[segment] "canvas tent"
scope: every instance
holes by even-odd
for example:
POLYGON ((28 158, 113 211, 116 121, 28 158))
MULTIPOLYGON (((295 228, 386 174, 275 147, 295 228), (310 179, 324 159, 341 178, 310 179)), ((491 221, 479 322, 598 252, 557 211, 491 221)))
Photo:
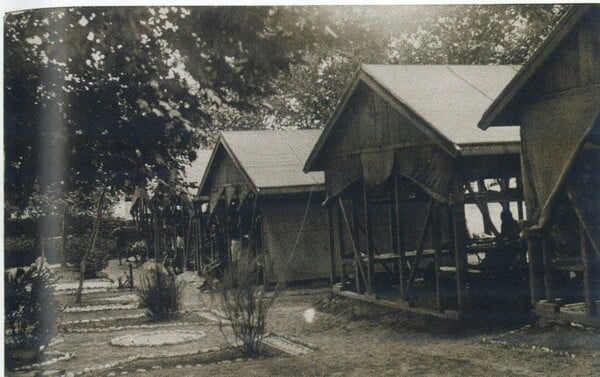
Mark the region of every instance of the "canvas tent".
POLYGON ((542 45, 491 105, 483 115, 479 123, 481 129, 497 130, 508 124, 521 125, 523 181, 530 222, 526 233, 530 241, 531 297, 534 304, 538 304, 539 311, 550 310, 553 317, 559 309, 566 317, 576 301, 585 301, 585 311, 588 317, 597 317, 600 294, 599 250, 600 240, 600 197, 598 193, 600 107, 600 6, 572 6, 542 45))
MULTIPOLYGON (((324 171, 332 241, 330 258, 336 265, 332 271, 340 289, 373 295, 399 294, 401 302, 426 306, 437 312, 462 315, 487 293, 481 290, 480 298, 466 292, 476 287, 477 274, 483 274, 469 265, 467 253, 478 254, 471 244, 465 227, 464 203, 478 204, 485 218, 486 202, 520 202, 522 196, 520 186, 515 178, 519 176, 519 136, 517 127, 498 129, 489 134, 478 129, 476 125, 483 112, 518 70, 516 66, 462 66, 362 65, 320 137, 305 164, 305 171, 324 171)), ((510 257, 518 258, 516 247, 510 257)))
POLYGON ((267 284, 283 281, 294 282, 328 278, 327 232, 325 211, 319 206, 323 199, 324 181, 322 173, 303 173, 302 165, 320 134, 320 130, 295 130, 291 131, 242 131, 222 133, 214 149, 198 195, 209 201, 212 231, 207 241, 214 243, 211 258, 218 258, 224 266, 240 257, 239 252, 248 253, 264 264, 264 280, 267 284))

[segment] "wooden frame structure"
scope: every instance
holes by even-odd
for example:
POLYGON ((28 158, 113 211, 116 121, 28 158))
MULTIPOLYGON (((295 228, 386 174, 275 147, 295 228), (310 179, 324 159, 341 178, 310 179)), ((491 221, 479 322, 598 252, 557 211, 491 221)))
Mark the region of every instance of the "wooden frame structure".
POLYGON ((208 223, 210 235, 202 242, 212 246, 203 258, 213 265, 225 266, 239 259, 241 255, 254 257, 262 267, 259 278, 265 284, 285 282, 289 284, 303 284, 327 279, 329 274, 327 247, 326 211, 320 204, 324 198, 323 174, 319 173, 306 174, 302 172, 302 164, 319 135, 321 130, 303 130, 299 131, 242 131, 221 133, 203 178, 198 197, 208 201, 209 205, 208 223))
MULTIPOLYGON (((512 67, 477 67, 464 69, 451 66, 362 66, 305 164, 305 172, 324 170, 328 196, 326 203, 328 210, 331 281, 336 291, 351 292, 369 298, 395 302, 399 308, 419 311, 451 318, 465 318, 490 308, 478 304, 491 300, 484 294, 486 289, 477 276, 486 274, 469 266, 468 254, 476 255, 479 251, 468 242, 464 205, 471 203, 484 208, 487 202, 523 202, 519 179, 518 137, 513 130, 488 138, 477 132, 464 138, 439 117, 439 103, 432 97, 429 106, 421 101, 428 93, 417 93, 411 98, 411 88, 401 87, 408 79, 435 81, 429 88, 436 92, 446 84, 458 90, 454 93, 442 93, 462 102, 467 90, 478 105, 479 117, 491 101, 488 96, 495 90, 497 94, 516 72, 512 67), (473 81, 498 74, 497 83, 483 84, 489 92, 473 91, 473 81), (501 190, 488 190, 483 183, 491 179, 501 183, 501 190), (481 182, 478 190, 472 187, 481 182)), ((455 114, 464 110, 450 106, 445 108, 450 118, 459 119, 455 114)), ((472 116, 467 121, 475 129, 476 122, 472 116)), ((516 275, 509 283, 524 279, 516 275)), ((519 252, 516 246, 512 253, 516 258, 519 252)))
POLYGON ((597 215, 600 211, 600 199, 598 195, 598 173, 600 169, 600 57, 600 6, 572 6, 542 45, 486 111, 478 125, 483 128, 518 124, 521 126, 523 179, 529 221, 525 233, 529 245, 531 301, 537 313, 547 320, 578 323, 600 326, 600 222, 597 215))

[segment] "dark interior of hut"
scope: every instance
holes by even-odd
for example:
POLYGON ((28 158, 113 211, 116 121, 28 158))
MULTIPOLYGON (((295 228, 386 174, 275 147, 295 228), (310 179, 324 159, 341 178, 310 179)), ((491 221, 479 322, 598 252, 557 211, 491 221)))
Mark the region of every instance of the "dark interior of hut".
MULTIPOLYGON (((260 209, 258 205, 258 197, 253 193, 248 193, 242 190, 236 189, 231 197, 223 194, 216 204, 211 208, 207 217, 207 231, 204 237, 206 245, 202 254, 205 268, 204 273, 208 276, 219 277, 227 266, 243 257, 252 259, 256 258, 261 247, 260 224, 261 218, 260 209)), ((258 280, 262 281, 263 272, 258 271, 258 280)))
MULTIPOLYGON (((527 272, 525 257, 525 246, 519 239, 519 225, 509 210, 517 180, 489 180, 492 184, 480 180, 464 184, 465 202, 458 204, 447 203, 434 199, 417 184, 401 175, 390 176, 386 183, 375 187, 368 187, 363 180, 354 181, 334 202, 333 210, 337 217, 338 260, 339 264, 338 279, 340 288, 369 295, 391 299, 400 299, 410 305, 438 311, 453 310, 462 311, 468 306, 470 310, 517 311, 528 307, 527 272), (485 225, 493 229, 487 237, 473 237, 467 232, 464 203, 477 204, 485 225), (489 218, 488 202, 500 202, 506 210, 502 212, 503 220, 501 229, 497 231, 489 218)), ((518 207, 519 220, 523 218, 522 201, 512 203, 518 207)))

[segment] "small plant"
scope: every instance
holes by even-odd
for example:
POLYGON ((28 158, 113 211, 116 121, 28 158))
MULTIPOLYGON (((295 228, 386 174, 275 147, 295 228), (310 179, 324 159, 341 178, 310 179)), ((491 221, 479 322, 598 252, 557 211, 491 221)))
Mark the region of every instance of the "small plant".
MULTIPOLYGON (((234 344, 244 357, 253 358, 260 356, 266 325, 266 316, 273 301, 265 297, 263 287, 257 283, 256 262, 242 258, 224 271, 220 289, 220 296, 221 306, 226 318, 229 322, 235 338, 234 344)), ((223 330, 224 323, 220 323, 221 331, 227 339, 223 330)))
POLYGON ((40 358, 46 345, 50 342, 56 331, 57 305, 54 295, 54 285, 57 280, 42 258, 38 258, 29 268, 19 268, 13 273, 5 272, 5 348, 7 352, 7 368, 13 368, 22 362, 29 362, 40 358))
POLYGON ((141 303, 143 307, 147 308, 148 313, 153 320, 160 321, 168 320, 177 316, 181 305, 182 285, 176 281, 175 275, 166 271, 166 269, 157 267, 153 269, 145 276, 141 277, 140 282, 140 286, 137 291, 141 303))

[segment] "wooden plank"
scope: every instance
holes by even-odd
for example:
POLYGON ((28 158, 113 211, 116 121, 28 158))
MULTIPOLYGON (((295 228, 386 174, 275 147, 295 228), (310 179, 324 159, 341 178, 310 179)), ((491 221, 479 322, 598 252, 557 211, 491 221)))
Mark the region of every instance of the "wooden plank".
POLYGON ((527 238, 529 262, 528 264, 529 274, 530 296, 531 303, 534 307, 538 301, 543 300, 544 294, 543 265, 542 259, 541 242, 539 238, 535 236, 527 238))
POLYGON ((329 251, 330 273, 330 285, 333 286, 336 282, 336 278, 335 273, 336 275, 335 256, 335 243, 334 228, 333 211, 333 207, 331 203, 327 206, 328 222, 329 246, 329 251))
POLYGON ((365 180, 363 180, 362 188, 363 204, 365 227, 365 238, 367 242, 367 290, 369 293, 373 293, 374 279, 374 252, 372 235, 371 228, 371 224, 368 207, 368 198, 367 185, 365 180))
POLYGON ((406 300, 405 287, 405 269, 406 261, 404 239, 404 219, 401 206, 400 195, 399 176, 394 175, 393 195, 394 201, 395 230, 398 250, 397 251, 399 258, 398 262, 399 264, 399 282, 400 298, 403 302, 406 300))
POLYGON ((343 220, 341 210, 337 209, 337 224, 339 252, 340 267, 339 265, 340 282, 342 283, 342 287, 344 287, 346 278, 345 266, 343 262, 346 258, 344 236, 344 231, 343 220))
POLYGON ((338 202, 341 213, 346 227, 351 237, 352 248, 354 253, 354 255, 359 272, 362 277, 364 283, 366 284, 366 276, 364 262, 360 254, 354 232, 352 228, 349 223, 345 208, 341 198, 342 197, 338 197, 338 202))
POLYGON ((435 268, 436 303, 437 309, 440 313, 444 311, 441 284, 440 278, 441 256, 441 213, 440 208, 437 204, 434 209, 432 221, 432 241, 435 252, 434 262, 435 268))
POLYGON ((586 308, 586 314, 592 317, 597 315, 595 288, 592 284, 593 273, 592 268, 592 262, 591 260, 593 256, 590 255, 588 246, 589 242, 581 222, 580 225, 580 248, 583 267, 583 277, 584 293, 586 308))
POLYGON ((550 254, 550 240, 548 235, 543 235, 541 242, 542 253, 543 271, 546 301, 552 303, 555 301, 552 278, 552 262, 550 254))
MULTIPOLYGON (((389 229, 390 242, 390 246, 393 255, 398 255, 398 244, 396 236, 396 218, 394 215, 395 211, 395 207, 394 188, 394 184, 389 185, 388 193, 389 203, 387 206, 388 223, 389 229)), ((396 259, 393 263, 392 269, 393 273, 393 281, 397 281, 399 277, 399 267, 400 269, 399 261, 396 259)))
POLYGON ((417 249, 417 252, 413 261, 409 275, 406 287, 406 295, 408 295, 410 289, 415 277, 417 266, 419 265, 421 254, 423 253, 424 245, 426 238, 430 222, 432 207, 433 209, 434 200, 435 199, 431 198, 428 203, 424 222, 422 226, 417 249))
POLYGON ((468 304, 467 299, 466 285, 467 261, 465 250, 466 243, 464 238, 465 234, 464 223, 464 206, 462 203, 456 203, 452 208, 453 231, 454 235, 455 266, 456 270, 455 272, 457 292, 457 301, 458 311, 461 312, 467 309, 468 304))
POLYGON ((579 230, 581 246, 581 261, 583 265, 583 294, 585 298, 585 313, 591 317, 596 316, 596 301, 594 296, 595 290, 592 286, 592 269, 588 246, 588 241, 585 232, 580 224, 579 230))

